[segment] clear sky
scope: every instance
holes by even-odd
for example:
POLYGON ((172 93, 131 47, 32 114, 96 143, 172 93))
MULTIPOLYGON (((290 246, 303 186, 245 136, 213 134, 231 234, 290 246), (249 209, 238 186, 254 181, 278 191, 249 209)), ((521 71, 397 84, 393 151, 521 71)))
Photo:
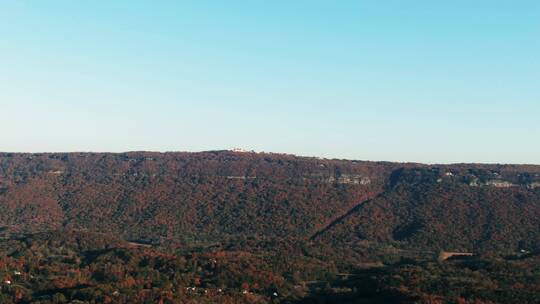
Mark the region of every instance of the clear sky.
POLYGON ((540 163, 540 1, 455 0, 451 1, 416 0, 326 1, 307 0, 237 1, 6 1, 0 0, 0 151, 197 151, 239 147, 255 150, 352 159, 432 162, 471 162, 540 163))

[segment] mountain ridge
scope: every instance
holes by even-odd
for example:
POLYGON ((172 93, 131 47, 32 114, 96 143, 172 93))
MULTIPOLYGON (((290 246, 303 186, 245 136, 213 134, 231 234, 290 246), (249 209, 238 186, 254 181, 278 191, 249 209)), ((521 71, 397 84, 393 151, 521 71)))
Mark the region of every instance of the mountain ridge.
MULTIPOLYGON (((381 212, 387 223, 395 221, 395 233, 384 236, 376 230, 391 229, 381 223, 376 227, 369 226, 377 214, 365 215, 365 222, 350 225, 369 230, 375 241, 401 246, 413 235, 418 235, 426 224, 434 229, 435 222, 430 213, 441 208, 432 202, 455 200, 447 209, 461 214, 455 224, 466 226, 471 224, 472 210, 481 206, 465 198, 470 196, 496 203, 489 195, 493 193, 501 197, 493 210, 482 206, 483 214, 491 214, 499 208, 521 209, 513 206, 523 199, 529 200, 528 211, 535 215, 539 204, 540 166, 530 165, 457 164, 451 165, 357 161, 303 157, 287 154, 217 151, 195 153, 186 152, 72 153, 42 153, 34 154, 0 153, 0 225, 23 232, 32 232, 59 229, 92 229, 102 233, 114 233, 131 240, 142 239, 164 240, 215 239, 240 236, 301 238, 307 240, 325 240, 329 243, 350 238, 356 233, 347 229, 332 236, 324 236, 360 212, 381 212), (417 221, 406 217, 424 211, 417 221), (388 209, 370 208, 372 204, 384 204, 388 209), (403 214, 394 214, 388 210, 405 210, 403 214), (422 196, 421 191, 428 191, 429 199, 422 196)), ((504 222, 534 221, 526 213, 515 213, 516 219, 499 218, 504 222)), ((484 215, 486 232, 478 234, 486 236, 496 223, 484 215)), ((516 243, 523 242, 524 233, 517 229, 516 243)), ((458 240, 454 243, 478 244, 479 240, 458 240)), ((504 247, 508 249, 519 246, 508 243, 504 247)), ((442 242, 431 240, 433 247, 442 242)), ((437 211, 439 217, 445 212, 437 211)))

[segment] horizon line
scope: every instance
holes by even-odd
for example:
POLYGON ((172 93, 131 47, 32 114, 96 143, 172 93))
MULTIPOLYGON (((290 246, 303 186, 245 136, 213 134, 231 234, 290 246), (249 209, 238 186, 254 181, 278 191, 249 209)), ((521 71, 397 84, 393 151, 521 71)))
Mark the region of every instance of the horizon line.
POLYGON ((332 157, 327 157, 311 155, 305 155, 283 152, 262 151, 250 150, 245 150, 239 151, 237 147, 230 149, 223 149, 201 150, 194 151, 182 150, 136 150, 112 151, 94 151, 90 150, 86 151, 81 150, 69 151, 36 151, 32 152, 18 151, 0 151, 0 155, 5 154, 89 154, 119 154, 142 153, 172 154, 176 153, 193 154, 219 152, 228 152, 240 154, 267 154, 292 156, 302 158, 309 158, 325 160, 361 162, 382 163, 413 164, 418 165, 436 166, 439 165, 447 166, 456 165, 488 165, 511 166, 540 166, 540 164, 532 163, 521 163, 499 162, 470 162, 466 161, 460 162, 433 162, 411 161, 374 160, 332 157))

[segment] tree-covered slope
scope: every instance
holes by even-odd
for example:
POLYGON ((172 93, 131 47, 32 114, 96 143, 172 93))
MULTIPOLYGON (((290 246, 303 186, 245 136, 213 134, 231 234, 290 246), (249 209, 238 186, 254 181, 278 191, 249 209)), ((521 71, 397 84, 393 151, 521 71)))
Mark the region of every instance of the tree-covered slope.
POLYGON ((318 235, 315 240, 348 246, 370 242, 391 244, 401 248, 476 252, 490 250, 500 250, 537 249, 540 239, 540 188, 535 186, 536 173, 499 172, 481 169, 458 170, 447 168, 422 168, 399 170, 395 172, 387 190, 375 198, 361 204, 345 217, 318 235))
POLYGON ((357 203, 375 195, 381 191, 395 165, 386 163, 357 162, 304 158, 286 155, 245 153, 221 152, 194 153, 57 154, 5 154, 0 157, 0 225, 20 231, 34 232, 61 228, 89 229, 102 232, 112 232, 130 239, 149 239, 170 238, 177 239, 231 236, 305 237, 357 203))
POLYGON ((269 239, 273 238, 309 240, 350 247, 371 243, 430 249, 478 251, 502 249, 509 250, 535 247, 540 239, 540 167, 462 164, 443 166, 338 160, 298 157, 291 155, 218 151, 197 153, 136 153, 0 154, 0 225, 9 231, 35 232, 59 229, 81 229, 114 234, 128 240, 194 242, 218 242, 233 238, 269 239))

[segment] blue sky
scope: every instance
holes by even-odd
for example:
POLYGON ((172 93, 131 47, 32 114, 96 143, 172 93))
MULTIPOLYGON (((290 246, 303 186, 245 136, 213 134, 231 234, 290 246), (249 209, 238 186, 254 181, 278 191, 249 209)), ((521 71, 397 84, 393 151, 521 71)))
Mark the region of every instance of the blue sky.
POLYGON ((443 1, 313 1, 45 1, 0 1, 0 151, 196 151, 239 147, 256 150, 352 159, 433 162, 469 162, 540 163, 540 1, 443 1))

